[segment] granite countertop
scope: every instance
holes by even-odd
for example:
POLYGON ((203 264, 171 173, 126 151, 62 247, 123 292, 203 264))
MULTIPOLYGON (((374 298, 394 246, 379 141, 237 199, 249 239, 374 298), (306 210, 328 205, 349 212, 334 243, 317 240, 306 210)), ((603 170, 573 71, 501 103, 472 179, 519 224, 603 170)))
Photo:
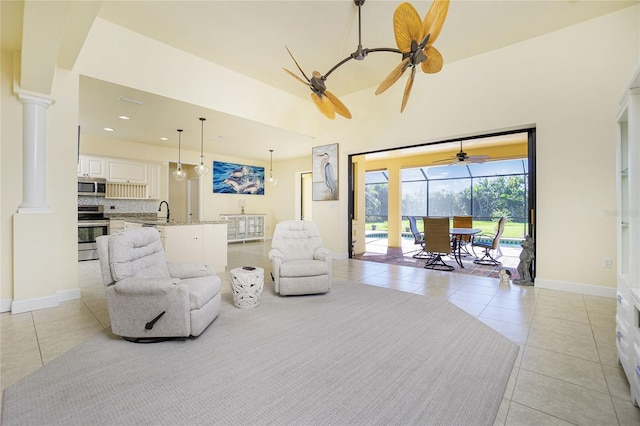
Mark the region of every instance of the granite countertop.
POLYGON ((214 224, 227 224, 229 221, 219 220, 208 221, 188 222, 174 222, 174 221, 167 223, 165 219, 159 219, 155 216, 150 218, 146 217, 125 216, 111 216, 110 219, 116 219, 125 220, 126 222, 135 223, 146 225, 157 226, 176 226, 191 225, 214 224))

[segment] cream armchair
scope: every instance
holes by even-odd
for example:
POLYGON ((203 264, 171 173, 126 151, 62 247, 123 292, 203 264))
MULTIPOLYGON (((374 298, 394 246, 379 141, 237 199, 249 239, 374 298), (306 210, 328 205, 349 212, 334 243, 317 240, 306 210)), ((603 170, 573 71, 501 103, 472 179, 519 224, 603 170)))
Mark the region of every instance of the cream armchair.
POLYGON ((332 258, 330 250, 324 248, 321 237, 315 224, 309 221, 298 220, 282 221, 276 225, 272 241, 272 248, 269 253, 269 258, 271 262, 275 287, 275 291, 281 295, 296 295, 325 293, 329 291, 331 287, 332 258))
POLYGON ((103 281, 107 287, 106 294, 112 332, 130 341, 141 342, 153 342, 177 337, 198 336, 219 314, 221 307, 221 280, 203 264, 173 263, 167 262, 158 231, 154 228, 130 228, 111 235, 97 238, 98 251, 103 281))

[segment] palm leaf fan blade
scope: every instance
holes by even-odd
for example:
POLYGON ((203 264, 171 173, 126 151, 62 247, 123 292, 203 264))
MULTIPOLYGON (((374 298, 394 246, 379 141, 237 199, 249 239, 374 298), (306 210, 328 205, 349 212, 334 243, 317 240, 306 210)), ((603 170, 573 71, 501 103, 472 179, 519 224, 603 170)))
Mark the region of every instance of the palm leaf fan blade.
POLYGON ((312 91, 311 96, 314 103, 323 115, 330 119, 335 119, 335 110, 333 105, 329 99, 325 96, 321 96, 312 91))
POLYGON ((294 62, 296 66, 307 81, 311 81, 310 80, 304 72, 294 57, 289 49, 285 46, 286 49, 290 56, 294 62))
POLYGON ((402 75, 406 69, 408 63, 411 58, 405 58, 399 65, 395 67, 392 71, 380 84, 374 93, 377 95, 381 94, 394 84, 402 75))
POLYGON ((424 25, 424 34, 430 34, 427 46, 433 45, 440 33, 447 15, 449 6, 449 0, 434 0, 429 10, 425 16, 424 25))
POLYGON ((406 2, 399 5, 396 9, 394 13, 393 23, 396 42, 399 50, 403 52, 411 52, 411 42, 414 40, 419 41, 423 39, 424 35, 423 31, 424 29, 423 24, 417 11, 411 4, 406 2))
POLYGON ((353 118, 349 110, 334 94, 327 90, 325 90, 324 94, 329 100, 333 105, 335 112, 344 117, 348 119, 353 118))
POLYGON ((407 103, 412 89, 413 83, 415 76, 415 67, 412 67, 412 70, 409 78, 406 84, 405 88, 402 102, 401 107, 401 113, 403 112, 405 107, 407 103))
POLYGON ((424 50, 427 57, 427 60, 421 63, 421 68, 423 72, 431 74, 439 72, 443 66, 443 58, 440 52, 433 46, 429 46, 424 50))
POLYGON ((283 68, 283 70, 296 79, 306 86, 310 85, 309 84, 309 83, 305 81, 297 75, 285 68, 283 68))

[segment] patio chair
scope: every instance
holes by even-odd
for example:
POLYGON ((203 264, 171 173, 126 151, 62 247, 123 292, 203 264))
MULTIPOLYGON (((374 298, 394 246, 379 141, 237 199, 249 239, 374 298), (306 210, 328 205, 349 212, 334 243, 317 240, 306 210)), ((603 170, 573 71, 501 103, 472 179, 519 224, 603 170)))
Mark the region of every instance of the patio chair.
MULTIPOLYGON (((453 215, 453 228, 473 228, 473 216, 461 216, 453 215)), ((460 235, 455 237, 457 239, 456 242, 460 248, 460 253, 464 255, 471 255, 467 247, 471 241, 472 237, 468 235, 460 235)))
POLYGON ((423 217, 424 225, 425 251, 430 254, 430 258, 426 262, 424 268, 429 269, 448 271, 454 270, 453 266, 446 264, 441 257, 450 253, 452 249, 449 228, 449 217, 423 217))
POLYGON ((502 264, 491 255, 491 251, 499 250, 501 236, 504 230, 506 219, 505 217, 501 217, 498 222, 497 231, 493 234, 480 234, 475 236, 471 244, 473 251, 475 255, 475 246, 484 249, 484 256, 473 261, 475 264, 497 266, 502 264), (489 241, 485 240, 490 237, 489 241))
POLYGON ((425 250, 425 245, 424 234, 420 232, 417 227, 416 216, 407 216, 409 221, 411 231, 414 237, 414 242, 416 245, 420 245, 420 249, 412 256, 414 258, 423 259, 430 258, 429 254, 425 250))

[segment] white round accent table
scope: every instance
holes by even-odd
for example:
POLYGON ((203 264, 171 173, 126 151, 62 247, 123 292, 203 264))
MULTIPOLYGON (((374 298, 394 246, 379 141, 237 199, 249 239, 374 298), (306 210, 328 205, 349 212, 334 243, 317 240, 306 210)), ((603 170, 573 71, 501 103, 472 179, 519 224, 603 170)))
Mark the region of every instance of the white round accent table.
POLYGON ((264 281, 264 269, 257 267, 251 270, 241 267, 230 270, 231 278, 231 287, 235 306, 244 309, 254 308, 260 304, 264 281))

